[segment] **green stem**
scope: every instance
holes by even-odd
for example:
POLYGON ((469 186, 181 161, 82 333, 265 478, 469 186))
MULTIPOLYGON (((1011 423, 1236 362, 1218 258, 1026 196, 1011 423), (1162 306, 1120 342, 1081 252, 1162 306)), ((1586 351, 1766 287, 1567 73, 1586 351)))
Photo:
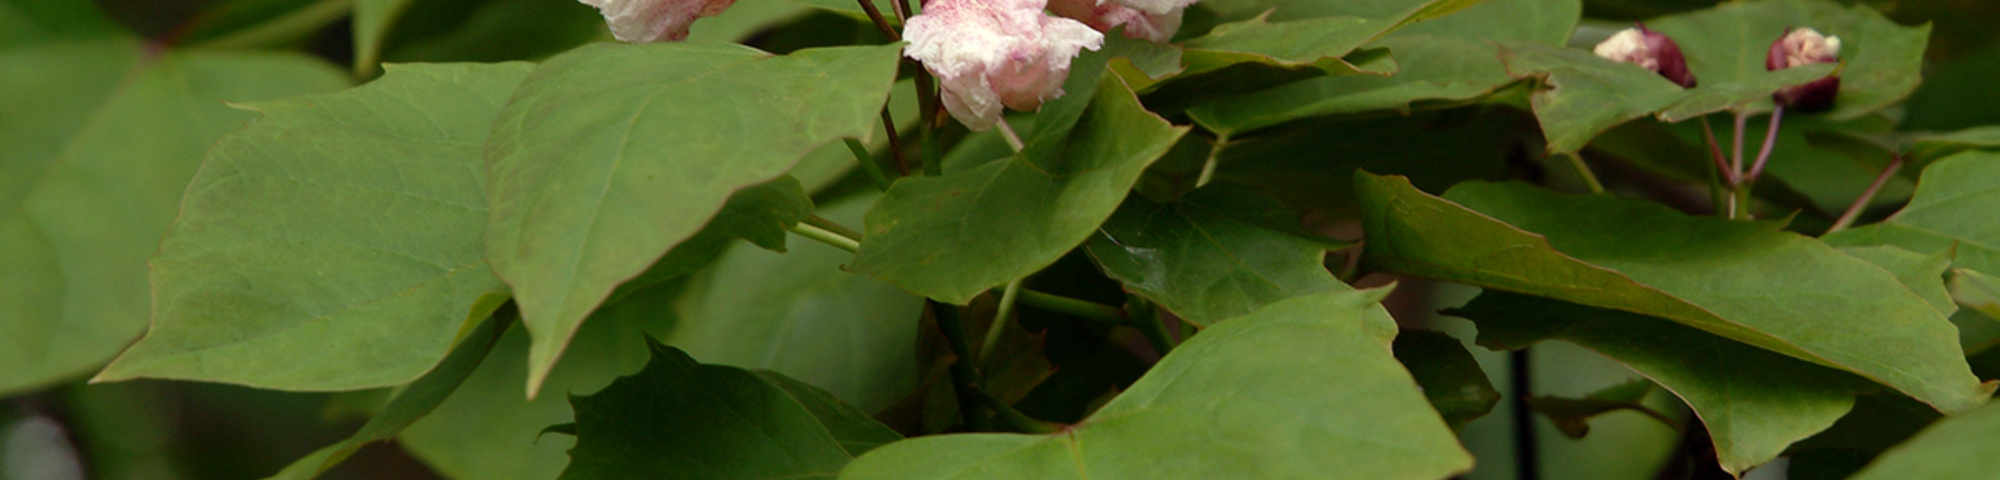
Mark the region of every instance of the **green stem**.
POLYGON ((992 431, 989 419, 978 410, 977 405, 976 373, 973 367, 963 326, 955 306, 931 300, 927 301, 937 321, 937 325, 946 338, 948 344, 956 358, 950 368, 950 375, 960 412, 967 428, 973 431, 992 431))
POLYGON ((1700 121, 1704 140, 1709 148, 1713 165, 1707 180, 1712 206, 1716 215, 1725 217, 1729 215, 1729 193, 1736 182, 1713 132, 1707 116, 1701 116, 1700 121))
POLYGON ((1591 193, 1596 194, 1600 194, 1605 193, 1605 189, 1599 179, 1581 157, 1579 153, 1569 153, 1562 155, 1567 158, 1571 166, 1582 180, 1591 193))
POLYGON ((845 144, 861 166, 864 171, 878 186, 881 190, 886 191, 891 187, 891 181, 876 160, 858 140, 849 138, 843 139, 845 144))
POLYGON ((1219 163, 1219 157, 1220 153, 1229 140, 1227 134, 1219 134, 1212 144, 1212 147, 1195 182, 1195 188, 1198 189, 1206 185, 1211 181, 1219 163))
POLYGON ((791 228, 792 232, 806 238, 853 253, 858 253, 859 244, 858 240, 844 236, 834 232, 803 222, 795 225, 791 228))
POLYGON ((996 127, 999 132, 1012 151, 1017 153, 1023 150, 1025 144, 1018 135, 1004 119, 996 123, 996 127))
POLYGON ((804 223, 823 229, 852 241, 859 242, 863 236, 860 233, 830 220, 819 216, 815 215, 810 215, 803 220, 804 223))
POLYGON ((1035 419, 1019 411, 996 398, 981 391, 973 392, 983 404, 997 412, 997 418, 1004 422, 1011 428, 1020 433, 1037 434, 1048 434, 1060 431, 1060 427, 1056 424, 1035 419))
POLYGON ((991 357, 1015 309, 1025 278, 1008 283, 1004 288, 996 309, 996 313, 985 335, 980 348, 980 353, 976 360, 982 360, 991 357))
POLYGON ((202 41, 192 46, 204 48, 244 48, 273 46, 300 39, 323 27, 348 15, 352 11, 353 0, 322 0, 277 18, 231 34, 202 41))
POLYGON ((1125 310, 1117 307, 1030 290, 1022 290, 1019 295, 1019 303, 1042 309, 1071 315, 1087 319, 1120 325, 1129 325, 1125 310))
POLYGON ((1128 306, 1126 310, 1130 313, 1130 325, 1140 330, 1148 342, 1153 347, 1157 354, 1163 357, 1173 349, 1174 343, 1158 313, 1157 306, 1151 302, 1133 295, 1128 301, 1128 306))
POLYGON ((1861 213, 1890 178, 1904 165, 1904 159, 1902 155, 1897 155, 1862 194, 1843 214, 1825 234, 1830 234, 1845 229, 1853 224, 1861 213))

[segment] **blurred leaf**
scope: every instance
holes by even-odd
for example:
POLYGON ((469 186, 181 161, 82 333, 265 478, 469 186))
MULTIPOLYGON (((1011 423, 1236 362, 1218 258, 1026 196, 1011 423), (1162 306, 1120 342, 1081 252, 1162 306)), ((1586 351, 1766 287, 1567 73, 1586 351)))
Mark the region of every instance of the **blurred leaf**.
MULTIPOLYGON (((610 38, 603 17, 593 7, 574 1, 519 0, 424 0, 412 3, 394 19, 382 42, 382 58, 390 62, 406 62, 539 60, 594 40, 610 38)), ((748 1, 745 5, 765 3, 748 1)))
POLYGON ((1350 289, 1335 278, 1322 263, 1326 252, 1347 245, 1302 230, 1298 215, 1276 201, 1241 186, 1216 184, 1193 192, 1170 203, 1157 203, 1140 196, 1129 196, 1116 212, 1090 238, 1084 247, 1106 274, 1124 284, 1127 290, 1151 300, 1189 322, 1203 326, 1246 314, 1272 302, 1303 295, 1350 289))
MULTIPOLYGON (((148 47, 137 39, 108 39, 83 42, 51 42, 0 50, 0 138, 0 221, 0 396, 87 373, 115 355, 143 331, 148 312, 147 259, 156 252, 181 203, 181 197, 211 143, 254 116, 225 106, 224 101, 255 101, 337 89, 347 81, 339 71, 306 56, 278 53, 167 52, 148 55, 148 47)), ((74 20, 61 5, 14 3, 10 7, 34 6, 35 18, 53 22, 74 20)))
POLYGON ((73 0, 0 0, 0 49, 4 49, 54 41, 97 39, 123 36, 123 29, 102 15, 92 2, 73 0))
POLYGON ((1992 403, 1982 408, 1960 415, 1945 418, 1925 429, 1909 441, 1892 449, 1851 478, 1855 480, 1908 479, 1959 479, 1991 477, 2000 467, 2000 443, 1992 440, 2000 434, 2000 403, 1992 403))
POLYGON ((2000 205, 2000 153, 1968 152, 1937 161, 1924 170, 1912 200, 1899 212, 1880 223, 1839 231, 1824 237, 1827 243, 1840 246, 1893 245, 1915 252, 1930 254, 1948 253, 1954 257, 1954 266, 1985 272, 2000 271, 2000 222, 1994 222, 1994 205, 2000 205))
POLYGON ((724 366, 698 364, 685 353, 647 339, 653 358, 638 374, 621 378, 593 395, 571 398, 576 415, 577 443, 561 479, 658 477, 663 475, 709 478, 830 478, 853 457, 882 444, 901 439, 898 434, 820 390, 779 375, 724 366))
POLYGON ((812 215, 814 207, 798 180, 788 175, 771 181, 746 187, 733 193, 712 219, 691 237, 672 248, 644 271, 619 285, 604 302, 612 303, 635 291, 695 272, 732 247, 739 238, 764 249, 781 252, 786 251, 786 238, 790 227, 812 215))
POLYGON ((1454 430, 1462 431, 1466 424, 1489 413, 1502 397, 1495 389, 1486 374, 1459 340, 1441 332, 1422 330, 1404 330, 1396 337, 1393 345, 1394 355, 1414 377, 1431 404, 1454 430))
MULTIPOLYGON (((1421 188, 1438 192, 1458 182, 1475 179, 1498 180, 1510 177, 1509 160, 1523 128, 1531 128, 1532 119, 1511 109, 1466 109, 1396 117, 1344 121, 1316 120, 1243 139, 1231 139, 1218 155, 1215 179, 1248 184, 1295 207, 1336 218, 1350 218, 1359 215, 1352 177, 1357 168, 1384 174, 1404 175, 1421 188)), ((1190 185, 1197 172, 1187 172, 1190 185)))
MULTIPOLYGON (((1948 62, 1941 62, 1924 72, 1923 83, 1906 102, 1907 118, 1903 128, 1914 130, 1943 130, 1979 128, 2000 123, 2000 98, 1984 94, 2000 79, 2000 41, 1989 41, 1982 46, 1948 62)), ((1977 20, 1983 15, 1968 15, 1959 22, 1975 24, 1982 34, 1991 35, 1990 23, 1977 20)), ((1963 14, 1967 5, 1955 5, 1953 15, 1963 14)), ((1951 17, 1933 17, 1940 22, 1951 22, 1951 17)))
POLYGON ((527 391, 535 392, 581 322, 621 283, 639 274, 674 247, 694 235, 736 190, 781 176, 813 149, 843 137, 866 138, 874 127, 893 80, 899 47, 857 47, 805 50, 789 56, 774 56, 741 46, 672 43, 640 45, 594 44, 552 58, 530 74, 501 113, 488 144, 489 203, 492 208, 486 253, 499 277, 513 287, 526 327, 537 340, 530 357, 527 391))
POLYGON ((1992 150, 2000 147, 2000 125, 1993 125, 1970 128, 1950 133, 1918 133, 1910 136, 1907 140, 1908 144, 1905 148, 1908 165, 1903 171, 1910 174, 1920 172, 1936 161, 1969 150, 1992 150))
POLYGON ((1208 130, 1224 134, 1252 130, 1305 117, 1391 109, 1407 111, 1413 102, 1428 100, 1461 101, 1480 97, 1515 81, 1503 68, 1490 41, 1521 40, 1560 44, 1574 27, 1579 9, 1577 0, 1490 0, 1457 13, 1399 29, 1367 46, 1388 48, 1396 58, 1398 70, 1392 76, 1340 75, 1312 78, 1261 91, 1218 99, 1189 109, 1188 115, 1208 130))
MULTIPOLYGON (((818 243, 804 243, 780 254, 740 244, 721 256, 712 267, 694 277, 676 313, 680 323, 664 341, 712 364, 771 370, 822 388, 864 411, 877 411, 916 389, 915 336, 923 300, 884 282, 843 270, 843 264, 854 259, 851 253, 818 243)), ((875 196, 856 197, 821 210, 820 214, 842 224, 855 224, 875 196)))
POLYGON ((353 42, 354 67, 356 71, 370 71, 375 68, 382 51, 384 42, 396 20, 415 0, 354 0, 353 16, 351 23, 353 42))
POLYGON ((1777 230, 1778 224, 1733 221, 1710 217, 1689 217, 1653 203, 1596 195, 1565 195, 1521 184, 1463 183, 1437 198, 1417 190, 1399 178, 1356 174, 1357 187, 1362 193, 1368 242, 1363 263, 1387 271, 1424 276, 1659 317, 1757 347, 1858 374, 1894 388, 1948 413, 1973 409, 1992 393, 1993 385, 1981 385, 1955 348, 1956 334, 1942 315, 1888 272, 1806 237, 1777 230))
MULTIPOLYGON (((873 22, 857 1, 845 0, 790 0, 785 2, 771 2, 775 3, 787 3, 806 6, 836 12, 862 22, 873 22)), ((893 3, 899 0, 870 0, 888 23, 900 31, 901 25, 897 20, 893 3)), ((914 8, 920 7, 920 2, 912 1, 908 3, 914 8)), ((919 9, 915 14, 921 14, 919 9)))
MULTIPOLYGON (((1621 410, 1630 410, 1649 415, 1660 415, 1642 403, 1653 390, 1653 382, 1646 379, 1635 379, 1589 393, 1580 398, 1533 396, 1524 399, 1530 407, 1547 418, 1565 435, 1571 438, 1584 438, 1589 432, 1589 418, 1621 410)), ((1668 423, 1672 427, 1679 428, 1678 424, 1668 423)))
POLYGON ((1309 478, 1335 472, 1356 478, 1439 478, 1470 469, 1472 461, 1434 410, 1428 408, 1412 379, 1387 351, 1389 339, 1370 335, 1364 311, 1386 292, 1376 291, 1317 294, 1274 303, 1249 315, 1217 324, 1177 347, 1140 380, 1084 422, 1059 433, 1045 435, 967 434, 925 437, 893 443, 861 457, 840 473, 843 479, 893 479, 959 478, 969 475, 1002 478, 1309 478), (1132 452, 1174 452, 1169 455, 1136 455, 1132 452))
POLYGON ((344 460, 368 443, 389 440, 437 407, 463 383, 517 319, 511 309, 499 311, 493 318, 481 322, 458 343, 434 369, 415 380, 395 394, 384 407, 365 423, 355 434, 340 442, 317 451, 295 462, 270 478, 275 479, 311 479, 344 460))
POLYGON ((457 334, 498 307, 508 292, 491 274, 480 245, 486 219, 480 157, 493 116, 531 68, 530 64, 397 66, 381 80, 344 92, 250 105, 265 117, 218 142, 191 184, 180 217, 151 262, 155 299, 153 328, 100 374, 99 381, 145 377, 217 381, 284 390, 343 390, 397 385, 419 377, 445 355, 457 334))
POLYGON ((1097 62, 1096 72, 1072 72, 1065 103, 1052 102, 1041 110, 1036 131, 1024 151, 1006 159, 938 177, 908 177, 897 182, 867 215, 865 238, 851 269, 889 281, 918 295, 962 305, 987 290, 1041 270, 1084 241, 1129 192, 1143 170, 1162 155, 1184 132, 1145 110, 1127 86, 1114 75, 1101 75, 1104 55, 1084 56, 1079 62, 1097 62))
MULTIPOLYGON (((1847 412, 1853 403, 1853 392, 1871 387, 1863 380, 1653 317, 1489 290, 1465 306, 1447 312, 1473 320, 1479 326, 1479 344, 1495 348, 1518 349, 1543 340, 1562 340, 1601 353, 1631 368, 1682 398, 1707 426, 1723 468, 1735 474, 1775 458, 1791 444, 1825 429, 1847 412)), ((1617 398, 1597 397, 1598 402, 1540 400, 1537 406, 1573 436, 1581 436, 1582 417, 1567 423, 1563 420, 1601 408, 1624 408, 1621 404, 1636 404, 1640 393, 1617 398)))
MULTIPOLYGON (((1820 115, 1837 120, 1853 119, 1893 104, 1910 95, 1921 80, 1923 57, 1930 26, 1901 27, 1865 5, 1846 6, 1831 0, 1772 0, 1752 2, 1728 2, 1707 10, 1649 20, 1646 26, 1674 38, 1681 48, 1691 70, 1705 87, 1712 85, 1755 85, 1774 74, 1767 72, 1765 62, 1770 46, 1790 28, 1811 28, 1841 39, 1840 89, 1832 110, 1820 115)), ((1680 111, 1662 114, 1665 119, 1689 118, 1704 111, 1684 107, 1680 111)), ((1765 97, 1746 109, 1750 111, 1767 111, 1773 104, 1765 97)), ((1746 99, 1761 88, 1740 90, 1746 99)), ((1756 96, 1767 97, 1774 88, 1756 96)), ((1803 66, 1785 70, 1811 70, 1803 66)))
POLYGON ((1988 318, 2000 322, 2000 278, 1973 270, 1959 269, 1953 272, 1949 294, 1951 299, 1955 299, 1957 303, 1986 316, 1988 318))

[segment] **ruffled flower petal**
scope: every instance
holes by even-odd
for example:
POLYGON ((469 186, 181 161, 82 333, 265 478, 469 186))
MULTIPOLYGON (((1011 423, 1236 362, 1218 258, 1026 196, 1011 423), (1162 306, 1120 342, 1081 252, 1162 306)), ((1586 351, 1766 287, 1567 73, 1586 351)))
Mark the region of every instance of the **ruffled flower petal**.
POLYGON ((1076 20, 1048 16, 1042 13, 1046 0, 932 0, 923 14, 909 18, 904 31, 907 56, 917 60, 940 79, 942 103, 955 118, 977 132, 992 128, 999 120, 1004 107, 1025 111, 1035 110, 1045 101, 1064 94, 1061 87, 1069 71, 1069 64, 1082 49, 1101 49, 1103 35, 1076 20))
POLYGON ((627 43, 642 43, 684 40, 688 35, 690 26, 696 18, 718 15, 732 5, 735 0, 578 0, 582 3, 598 8, 609 26, 615 38, 627 43))
MULTIPOLYGON (((1770 46, 1767 55, 1767 70, 1775 70, 1824 63, 1838 62, 1842 42, 1838 37, 1825 35, 1811 28, 1790 29, 1770 46)), ((1836 74, 1807 84, 1786 88, 1773 93, 1774 102, 1802 112, 1816 112, 1831 108, 1840 87, 1840 79, 1836 74)))
POLYGON ((1618 32, 1594 47, 1593 51, 1597 56, 1616 61, 1635 64, 1652 71, 1686 88, 1693 88, 1698 83, 1686 64, 1685 59, 1676 42, 1666 35, 1647 29, 1642 24, 1618 32))
POLYGON ((1164 14, 1156 14, 1129 7, 1122 4, 1103 0, 1051 0, 1047 8, 1054 14, 1080 21, 1101 32, 1107 33, 1120 26, 1126 27, 1123 33, 1126 37, 1146 40, 1156 43, 1167 43, 1181 26, 1184 7, 1176 7, 1164 14))

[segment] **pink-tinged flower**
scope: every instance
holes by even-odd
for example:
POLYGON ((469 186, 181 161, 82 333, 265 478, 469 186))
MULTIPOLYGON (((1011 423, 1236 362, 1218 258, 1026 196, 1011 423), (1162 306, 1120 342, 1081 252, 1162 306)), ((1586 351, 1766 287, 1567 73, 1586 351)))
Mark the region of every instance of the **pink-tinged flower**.
POLYGON ((1595 46, 1594 52, 1597 56, 1621 62, 1635 64, 1654 72, 1686 89, 1696 86, 1697 80, 1686 65, 1685 59, 1678 45, 1669 36, 1647 29, 1641 24, 1621 31, 1595 46))
POLYGON ((1123 33, 1126 37, 1146 40, 1156 43, 1167 43, 1181 26, 1184 7, 1176 7, 1163 14, 1154 14, 1118 3, 1101 0, 1050 0, 1048 8, 1052 13, 1080 21, 1098 31, 1107 33, 1120 26, 1126 27, 1123 33))
POLYGON ((615 38, 627 43, 642 43, 683 40, 688 36, 691 23, 698 18, 718 15, 732 5, 735 0, 578 0, 584 4, 598 8, 605 18, 615 38))
MULTIPOLYGON (((1767 54, 1767 71, 1817 64, 1838 62, 1841 42, 1838 37, 1824 35, 1811 28, 1787 29, 1783 36, 1772 44, 1767 54)), ((1781 105, 1806 112, 1818 111, 1830 108, 1839 89, 1840 79, 1837 74, 1813 82, 1780 90, 1773 94, 1774 101, 1781 105)))
POLYGON ((1047 0, 931 0, 922 14, 909 18, 904 33, 907 56, 917 60, 940 79, 942 103, 952 115, 975 132, 992 128, 1000 119, 1003 107, 1024 111, 1036 110, 1045 101, 1063 95, 1062 85, 1069 72, 1069 64, 1082 48, 1099 49, 1104 39, 1100 33, 1075 20, 1046 16, 1042 11, 1047 0))

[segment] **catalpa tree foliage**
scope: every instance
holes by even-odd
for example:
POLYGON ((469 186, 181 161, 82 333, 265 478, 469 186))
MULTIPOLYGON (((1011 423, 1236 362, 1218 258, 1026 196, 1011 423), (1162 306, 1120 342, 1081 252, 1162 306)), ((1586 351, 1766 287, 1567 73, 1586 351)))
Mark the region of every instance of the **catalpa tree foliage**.
POLYGON ((1818 0, 103 0, 0 1, 0 328, 0 478, 1427 479, 1656 478, 1959 479, 2000 477, 2000 249, 2000 71, 2000 5, 1818 0))

